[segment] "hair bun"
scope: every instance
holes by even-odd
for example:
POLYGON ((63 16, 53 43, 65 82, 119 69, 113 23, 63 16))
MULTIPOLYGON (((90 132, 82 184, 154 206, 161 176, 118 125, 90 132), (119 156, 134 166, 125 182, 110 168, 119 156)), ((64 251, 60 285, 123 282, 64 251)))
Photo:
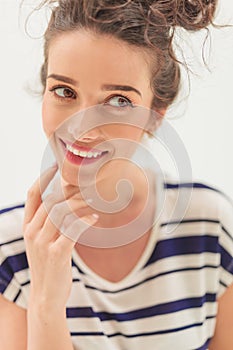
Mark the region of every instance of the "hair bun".
POLYGON ((162 13, 166 19, 167 23, 173 27, 178 26, 185 28, 185 29, 195 31, 204 28, 213 22, 213 19, 217 4, 217 0, 156 0, 151 2, 151 7, 150 5, 152 11, 158 11, 162 13))

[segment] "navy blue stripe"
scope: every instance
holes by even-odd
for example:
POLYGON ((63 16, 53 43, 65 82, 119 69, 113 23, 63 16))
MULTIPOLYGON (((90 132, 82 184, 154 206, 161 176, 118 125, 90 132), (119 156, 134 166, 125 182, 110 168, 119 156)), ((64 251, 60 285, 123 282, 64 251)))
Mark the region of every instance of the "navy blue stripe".
POLYGON ((166 189, 170 189, 187 188, 205 189, 213 190, 212 191, 223 194, 224 196, 224 193, 218 189, 202 183, 194 182, 176 183, 169 183, 165 182, 164 184, 164 188, 166 189))
POLYGON ((0 243, 0 247, 4 246, 5 245, 11 244, 19 241, 23 241, 25 239, 22 237, 9 241, 7 241, 1 244, 0 243))
MULTIPOLYGON (((104 336, 104 335, 110 338, 118 336, 122 336, 126 338, 133 338, 140 337, 153 336, 157 335, 173 333, 177 332, 196 327, 201 327, 204 323, 205 322, 200 322, 198 323, 192 324, 177 328, 166 330, 161 331, 149 332, 133 334, 126 334, 119 332, 111 334, 105 334, 101 332, 71 332, 71 336, 96 336, 96 335, 100 336, 104 336)), ((200 348, 196 350, 202 349, 203 350, 207 348, 202 347, 208 344, 209 340, 200 348)), ((205 320, 215 318, 215 316, 207 316, 205 320)))
MULTIPOLYGON (((115 294, 119 293, 135 288, 152 280, 160 277, 163 276, 176 273, 192 271, 199 271, 203 269, 210 268, 215 269, 219 267, 215 265, 204 265, 200 267, 193 267, 177 269, 167 271, 154 275, 143 280, 142 281, 125 288, 120 289, 113 291, 106 290, 98 288, 88 285, 84 284, 87 289, 95 290, 103 293, 110 294, 115 294)), ((21 282, 22 287, 26 286, 26 285, 30 284, 30 280, 23 282, 22 284, 21 282)), ((73 278, 73 282, 79 282, 82 281, 78 278, 73 278)), ((10 280, 14 277, 12 273, 11 276, 8 281, 6 285, 9 284, 10 280)), ((220 281, 221 284, 225 287, 227 287, 224 283, 220 281)))
POLYGON ((81 269, 75 262, 72 258, 71 265, 72 263, 72 266, 76 267, 80 274, 85 275, 85 274, 81 269))
POLYGON ((13 278, 15 273, 17 272, 28 268, 28 264, 26 256, 26 253, 22 253, 17 255, 7 257, 0 266, 0 271, 1 281, 5 283, 1 283, 0 289, 2 293, 4 292, 6 288, 13 278))
POLYGON ((224 288, 228 288, 230 286, 227 286, 224 282, 220 280, 219 282, 224 288))
POLYGON ((5 213, 8 212, 9 212, 16 209, 24 208, 25 206, 25 204, 21 204, 16 206, 5 208, 0 210, 0 215, 5 213))
POLYGON ((233 274, 233 257, 221 246, 220 245, 221 262, 221 266, 226 270, 232 274, 233 274))
POLYGON ((226 233, 229 238, 233 241, 233 236, 232 235, 233 233, 231 234, 227 231, 223 225, 221 225, 222 230, 226 233))
POLYGON ((201 236, 177 237, 159 241, 158 241, 156 246, 145 266, 147 266, 161 259, 167 258, 173 256, 185 255, 192 254, 198 254, 206 252, 219 253, 218 237, 206 235, 201 236))
POLYGON ((220 221, 218 220, 209 219, 205 219, 201 218, 203 219, 190 219, 176 220, 164 222, 160 225, 162 227, 167 225, 182 224, 186 224, 196 222, 210 222, 216 224, 220 224, 220 221))
POLYGON ((221 285, 226 288, 228 287, 224 282, 220 280, 219 284, 220 282, 220 286, 221 285))
POLYGON ((20 295, 21 294, 21 290, 20 289, 13 301, 15 303, 20 295))
POLYGON ((72 281, 75 282, 79 282, 82 281, 78 278, 73 278, 72 281))
POLYGON ((19 254, 7 257, 6 259, 1 266, 3 266, 3 270, 6 263, 7 265, 5 270, 7 270, 7 266, 9 269, 9 265, 13 273, 15 273, 28 268, 28 263, 26 255, 25 251, 24 253, 19 254))
POLYGON ((31 283, 31 281, 29 280, 27 281, 26 281, 23 283, 21 283, 22 288, 23 287, 31 283))
POLYGON ((192 219, 192 218, 190 219, 176 220, 162 223, 160 226, 162 227, 167 225, 180 224, 192 223, 199 222, 208 222, 218 224, 220 224, 220 221, 218 220, 211 219, 205 218, 197 219, 199 218, 192 219))
POLYGON ((132 320, 145 318, 172 313, 187 309, 202 307, 204 303, 209 302, 216 302, 216 294, 208 293, 201 297, 190 298, 178 300, 171 302, 161 304, 128 312, 122 313, 96 312, 95 313, 91 307, 82 307, 66 308, 67 318, 87 318, 96 317, 103 321, 107 321, 114 320, 119 322, 123 322, 132 320))
POLYGON ((8 264, 7 261, 4 261, 4 263, 0 265, 0 291, 2 295, 5 291, 7 287, 13 278, 14 276, 14 274, 8 264))
POLYGON ((102 332, 70 332, 71 337, 74 336, 72 337, 77 336, 107 336, 102 332))
MULTIPOLYGON (((167 330, 152 332, 141 333, 135 334, 129 334, 131 335, 120 333, 120 332, 109 335, 108 336, 109 338, 117 336, 123 336, 127 338, 131 338, 149 336, 158 335, 174 333, 188 329, 201 326, 205 323, 204 322, 200 322, 194 324, 188 325, 181 327, 167 330)), ((209 316, 211 317, 206 317, 206 319, 211 319, 216 317, 214 316, 209 316)))
POLYGON ((137 287, 150 281, 165 275, 177 273, 181 272, 194 271, 199 271, 206 268, 210 268, 215 269, 219 267, 215 265, 204 265, 200 267, 193 267, 177 269, 167 271, 163 272, 157 274, 147 278, 143 280, 142 281, 125 288, 120 289, 113 291, 106 290, 97 288, 89 285, 85 285, 86 288, 98 291, 103 293, 110 294, 115 294, 132 289, 137 287))
POLYGON ((3 277, 0 270, 0 294, 3 294, 5 291, 8 285, 8 281, 6 279, 4 275, 3 277))
POLYGON ((169 183, 165 182, 164 184, 164 188, 167 189, 177 189, 184 188, 203 189, 207 189, 213 191, 222 195, 229 203, 233 204, 232 198, 230 197, 225 193, 219 189, 215 187, 210 186, 202 183, 194 182, 175 183, 169 183))

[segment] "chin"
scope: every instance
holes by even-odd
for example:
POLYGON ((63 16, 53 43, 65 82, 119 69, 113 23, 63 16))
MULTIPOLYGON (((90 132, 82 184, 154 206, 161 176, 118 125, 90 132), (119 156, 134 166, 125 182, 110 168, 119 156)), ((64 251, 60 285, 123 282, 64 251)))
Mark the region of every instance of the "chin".
POLYGON ((67 185, 78 186, 78 177, 77 170, 75 171, 71 169, 64 164, 63 163, 61 167, 59 164, 59 168, 62 179, 65 183, 67 185))

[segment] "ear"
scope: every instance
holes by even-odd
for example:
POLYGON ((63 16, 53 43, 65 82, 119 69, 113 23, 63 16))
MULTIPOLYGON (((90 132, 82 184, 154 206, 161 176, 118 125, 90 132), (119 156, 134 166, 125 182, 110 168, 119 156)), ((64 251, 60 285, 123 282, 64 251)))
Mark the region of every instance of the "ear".
POLYGON ((151 114, 148 122, 146 130, 149 134, 153 134, 160 126, 165 116, 167 109, 168 108, 164 108, 162 109, 154 109, 151 114))

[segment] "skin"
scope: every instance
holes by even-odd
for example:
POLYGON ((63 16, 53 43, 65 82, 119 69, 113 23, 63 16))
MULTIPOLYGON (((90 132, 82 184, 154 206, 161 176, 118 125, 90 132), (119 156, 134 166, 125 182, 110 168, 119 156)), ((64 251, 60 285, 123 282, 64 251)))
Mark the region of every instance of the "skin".
MULTIPOLYGON (((150 86, 150 71, 149 64, 145 64, 146 57, 144 53, 136 51, 116 39, 112 38, 94 35, 86 32, 75 32, 60 36, 52 42, 50 49, 48 65, 48 76, 46 88, 43 100, 43 105, 42 110, 44 131, 50 139, 58 127, 62 123, 72 115, 77 112, 99 104, 114 105, 118 106, 127 99, 136 105, 141 105, 145 107, 150 108, 153 95, 150 86), (134 91, 126 91, 112 89, 109 92, 101 87, 106 84, 113 85, 125 85, 130 86, 136 89, 140 92, 141 96, 134 91), (64 81, 54 78, 54 74, 71 78, 75 81, 73 84, 64 83, 64 81), (70 88, 70 95, 75 94, 76 98, 70 99, 66 98, 58 99, 58 95, 63 98, 65 91, 67 94, 70 88), (67 88, 62 90, 51 91, 57 84, 67 88), (136 73, 140 67, 141 75, 136 73), (73 45, 77 40, 80 45, 73 45)), ((143 130, 135 126, 116 124, 111 124, 98 127, 87 132, 79 139, 79 143, 85 146, 94 147, 101 142, 119 138, 140 142, 143 135, 143 130)), ((77 185, 76 180, 77 167, 64 160, 62 176, 70 184, 77 185)), ((114 161, 108 170, 104 169, 105 179, 113 176, 116 171, 116 161, 114 161)), ((100 184, 102 191, 106 188, 105 192, 108 193, 110 188, 105 180, 105 185, 100 184)), ((127 167, 124 163, 121 169, 127 167)))
MULTIPOLYGON (((76 177, 72 174, 79 169, 75 166, 66 162, 62 171, 64 192, 60 191, 46 199, 46 209, 41 200, 41 189, 46 188, 56 173, 56 168, 49 169, 29 190, 26 205, 23 230, 31 275, 31 288, 29 306, 27 312, 0 296, 0 332, 1 346, 6 350, 45 350, 49 349, 60 350, 72 350, 73 348, 66 322, 65 307, 72 283, 71 274, 71 252, 75 248, 86 260, 92 266, 91 256, 98 260, 100 256, 94 248, 77 247, 75 242, 60 234, 57 228, 50 219, 51 215, 57 212, 62 215, 61 204, 68 203, 74 212, 82 213, 81 218, 74 223, 80 234, 89 226, 99 225, 103 227, 110 224, 105 217, 93 217, 93 211, 82 198, 77 190, 76 177)), ((62 82, 52 78, 48 78, 43 103, 43 124, 46 135, 51 138, 60 124, 75 112, 102 103, 108 102, 111 96, 123 95, 123 91, 102 91, 101 84, 116 84, 133 86, 141 92, 141 97, 133 91, 128 91, 127 96, 131 98, 133 102, 149 108, 153 97, 149 84, 150 72, 148 62, 144 53, 139 50, 135 51, 131 47, 112 38, 98 36, 83 32, 75 32, 60 36, 50 44, 48 75, 58 74, 78 80, 80 85, 62 83, 76 92, 77 99, 58 100, 49 89, 62 82)), ((150 233, 138 240, 126 246, 114 249, 107 249, 96 269, 106 278, 110 278, 110 271, 116 281, 124 277, 131 270, 130 260, 135 264, 145 248, 150 233), (103 271, 103 261, 108 261, 111 254, 112 267, 109 263, 109 270, 103 271), (134 255, 124 261, 123 257, 134 250, 134 255), (125 268, 119 270, 119 260, 125 268)), ((231 286, 219 300, 219 311, 216 329, 216 334, 210 346, 210 350, 229 350, 233 348, 233 334, 226 329, 233 329, 233 313, 230 306, 232 304, 233 288, 231 286)), ((84 135, 81 141, 86 144, 92 145, 104 140, 108 141, 117 136, 140 142, 142 135, 142 129, 131 126, 119 125, 115 127, 111 125, 94 129, 84 135)), ((113 168, 110 163, 98 178, 98 187, 103 197, 109 200, 108 193, 103 186, 103 178, 109 190, 111 183, 111 177, 113 168)), ((134 184, 139 181, 141 186, 145 186, 145 180, 141 173, 137 174, 138 181, 133 177, 134 169, 128 164, 119 162, 119 171, 114 179, 120 176, 126 167, 134 184)), ((140 211, 145 199, 139 190, 133 200, 135 216, 140 211)), ((126 209, 120 217, 127 221, 133 220, 126 209)), ((112 225, 116 224, 119 214, 114 219, 112 225)), ((111 199, 115 193, 110 193, 111 199)))
MULTIPOLYGON (((124 101, 130 100, 133 104, 150 108, 153 96, 150 86, 150 70, 149 59, 143 51, 133 49, 116 39, 105 36, 100 36, 81 31, 60 36, 53 41, 50 47, 48 66, 48 77, 43 102, 42 114, 44 130, 48 138, 52 139, 56 129, 73 114, 99 104, 118 107, 124 101), (130 86, 139 92, 112 89, 109 91, 103 88, 104 85, 117 85, 130 86), (65 99, 65 92, 72 97, 65 99), (134 74, 140 70, 141 74, 134 74), (80 45, 74 45, 78 41, 80 45), (54 90, 58 86, 62 87, 54 90)), ((103 199, 110 201, 115 199, 116 195, 115 188, 118 181, 122 177, 130 179, 135 191, 134 197, 127 209, 113 215, 105 214, 97 211, 99 218, 96 227, 117 227, 133 220, 144 207, 148 190, 145 177, 138 169, 129 162, 113 160, 101 169, 96 181, 97 189, 103 199)), ((141 255, 149 238, 150 231, 140 239, 118 248, 100 249, 78 244, 75 248, 87 265, 104 278, 116 282, 126 276, 134 266, 141 255), (123 262, 119 267, 119 259, 123 262)), ((144 130, 136 125, 114 124, 109 124, 92 129, 79 138, 79 144, 90 147, 95 147, 102 142, 109 142, 113 139, 120 138, 126 142, 131 141, 140 143, 144 130)), ((79 167, 60 157, 57 151, 58 164, 61 170, 63 178, 69 184, 79 186, 76 182, 79 167)), ((76 213, 80 216, 91 212, 91 208, 85 208, 76 213)), ((117 153, 117 147, 113 146, 114 152, 117 153)), ((165 111, 160 111, 160 116, 164 115, 165 111)), ((155 127, 152 119, 151 128, 155 127)), ((54 149, 56 154, 56 143, 54 149)))

